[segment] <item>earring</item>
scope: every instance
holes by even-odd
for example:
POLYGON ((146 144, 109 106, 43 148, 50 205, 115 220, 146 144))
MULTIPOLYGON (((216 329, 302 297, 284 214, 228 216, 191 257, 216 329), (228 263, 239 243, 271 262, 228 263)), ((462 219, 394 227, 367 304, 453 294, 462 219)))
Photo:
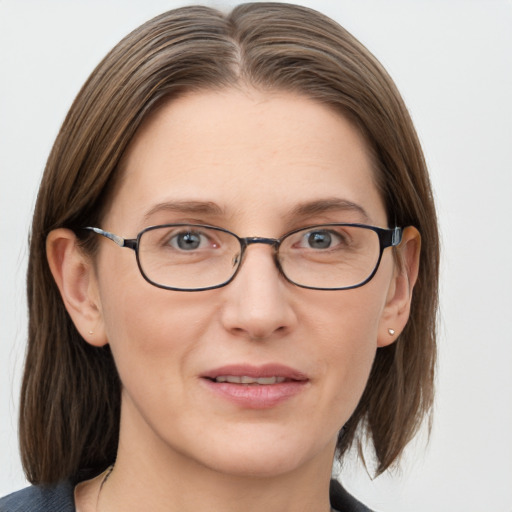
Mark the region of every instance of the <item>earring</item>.
POLYGON ((388 329, 388 333, 391 337, 392 336, 395 334, 395 330, 390 328, 388 329))
POLYGON ((88 333, 89 335, 93 335, 95 333, 93 331, 89 330, 88 333))

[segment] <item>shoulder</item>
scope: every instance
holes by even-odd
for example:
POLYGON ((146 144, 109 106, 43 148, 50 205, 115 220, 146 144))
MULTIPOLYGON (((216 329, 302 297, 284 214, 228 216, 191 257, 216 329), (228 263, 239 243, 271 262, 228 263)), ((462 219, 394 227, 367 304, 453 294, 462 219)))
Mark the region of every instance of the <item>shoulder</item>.
POLYGON ((69 482, 63 482, 57 485, 49 487, 39 486, 32 486, 13 493, 0 499, 0 512, 75 512, 73 493, 73 485, 69 482))
POLYGON ((369 508, 357 500, 342 487, 339 482, 335 480, 331 480, 330 485, 330 495, 331 505, 336 511, 351 512, 372 512, 369 508))

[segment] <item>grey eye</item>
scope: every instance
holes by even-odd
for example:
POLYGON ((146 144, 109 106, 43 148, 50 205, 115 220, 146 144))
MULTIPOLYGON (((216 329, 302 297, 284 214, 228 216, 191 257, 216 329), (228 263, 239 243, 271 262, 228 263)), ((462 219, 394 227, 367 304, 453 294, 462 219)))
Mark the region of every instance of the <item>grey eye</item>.
POLYGON ((308 246, 314 249, 322 249, 329 248, 332 243, 332 237, 330 233, 326 231, 316 231, 308 234, 307 237, 307 242, 308 246))
POLYGON ((180 233, 171 239, 170 244, 182 250, 188 251, 197 249, 200 247, 204 237, 200 233, 194 232, 188 232, 184 233, 180 233))

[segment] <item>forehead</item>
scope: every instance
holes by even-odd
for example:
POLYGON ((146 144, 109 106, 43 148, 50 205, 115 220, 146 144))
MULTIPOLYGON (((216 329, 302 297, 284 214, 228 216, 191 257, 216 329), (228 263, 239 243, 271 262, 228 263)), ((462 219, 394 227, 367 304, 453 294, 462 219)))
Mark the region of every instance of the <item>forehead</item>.
POLYGON ((282 92, 265 93, 251 89, 245 90, 230 89, 192 93, 164 104, 141 126, 124 156, 121 168, 123 174, 113 200, 110 215, 144 228, 151 220, 147 215, 161 204, 186 203, 208 203, 216 205, 216 217, 234 218, 276 216, 284 217, 307 203, 323 201, 353 203, 366 213, 368 218, 353 219, 381 224, 385 221, 384 209, 374 181, 372 160, 364 139, 350 122, 333 109, 298 94, 282 92))

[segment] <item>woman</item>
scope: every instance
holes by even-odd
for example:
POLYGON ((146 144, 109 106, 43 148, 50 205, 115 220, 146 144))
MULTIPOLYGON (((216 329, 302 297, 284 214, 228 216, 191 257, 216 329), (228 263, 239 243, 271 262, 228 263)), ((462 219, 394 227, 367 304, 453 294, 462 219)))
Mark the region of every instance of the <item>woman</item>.
POLYGON ((438 242, 434 208, 426 167, 410 118, 392 81, 366 49, 336 23, 309 9, 283 4, 246 4, 226 16, 199 6, 168 12, 141 26, 117 45, 91 75, 72 106, 49 157, 34 213, 28 274, 29 340, 20 414, 21 450, 28 479, 37 486, 0 500, 0 509, 104 511, 209 509, 214 510, 368 510, 330 480, 332 460, 368 437, 374 446, 377 474, 394 463, 431 408, 437 298, 438 242))

